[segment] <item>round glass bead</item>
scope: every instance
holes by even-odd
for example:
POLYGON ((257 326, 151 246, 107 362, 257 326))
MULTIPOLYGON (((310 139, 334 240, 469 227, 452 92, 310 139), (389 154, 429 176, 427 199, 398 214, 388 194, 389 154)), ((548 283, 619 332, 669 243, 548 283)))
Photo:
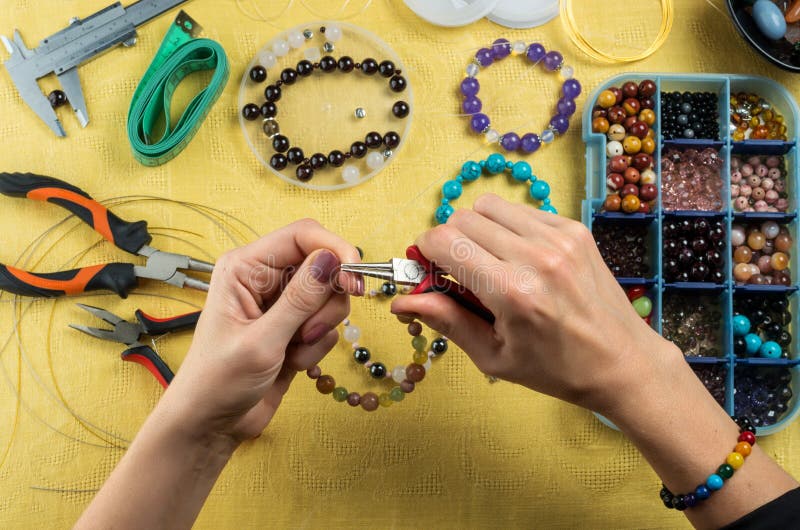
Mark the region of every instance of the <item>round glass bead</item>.
POLYGON ((471 116, 470 122, 470 126, 474 132, 482 133, 489 128, 490 124, 490 119, 486 114, 482 113, 476 113, 471 116))
POLYGON ((773 341, 765 341, 760 345, 758 352, 760 357, 775 359, 780 358, 782 353, 782 349, 780 345, 773 341))
POLYGON ((345 326, 343 334, 344 340, 351 343, 358 341, 361 335, 360 329, 356 326, 350 325, 349 326, 345 326))
MULTIPOLYGON (((424 336, 418 335, 413 338, 411 344, 415 351, 420 352, 425 351, 427 346, 427 340, 424 336)), ((423 363, 418 363, 421 364, 423 363)))
POLYGON ((526 54, 528 60, 534 63, 538 62, 544 58, 546 54, 546 50, 542 44, 538 43, 531 43, 528 47, 526 54))
POLYGON ((394 402, 390 397, 391 396, 387 393, 381 393, 378 397, 379 405, 383 407, 387 407, 391 406, 394 402))
POLYGON ((277 62, 277 58, 274 53, 270 51, 266 51, 259 55, 259 61, 261 65, 267 69, 274 67, 277 62))
POLYGON ((574 75, 574 68, 570 66, 566 65, 562 65, 560 72, 562 79, 567 80, 572 79, 574 75))
POLYGON ((551 129, 549 128, 542 132, 542 133, 540 137, 542 142, 546 144, 552 143, 554 141, 555 137, 555 132, 551 129))
POLYGON ((424 351, 415 351, 412 357, 412 359, 414 363, 424 365, 428 360, 428 356, 426 352, 424 351))
POLYGON ((364 364, 370 360, 371 355, 368 349, 363 347, 360 347, 355 349, 353 353, 355 361, 360 364, 364 364))
POLYGON ((404 400, 405 394, 399 386, 398 387, 394 387, 389 391, 389 396, 392 401, 399 402, 404 400))
POLYGON ((508 133, 504 134, 500 140, 500 144, 506 151, 511 152, 515 151, 519 148, 520 144, 520 139, 518 135, 512 131, 508 133))
POLYGON ((563 63, 563 56, 559 52, 555 51, 551 51, 546 54, 544 58, 544 65, 547 70, 554 71, 560 68, 563 63))
POLYGON ((762 341, 758 334, 750 333, 745 336, 746 350, 749 355, 755 355, 759 350, 762 344, 762 341))
POLYGON ((528 133, 523 135, 521 139, 521 147, 524 152, 531 153, 535 152, 540 147, 541 143, 540 139, 538 135, 534 133, 528 133))
POLYGON ((386 376, 386 366, 379 362, 375 362, 369 367, 369 371, 371 376, 376 379, 381 379, 386 376))
POLYGON ((393 380, 398 383, 402 383, 406 378, 406 372, 404 366, 396 366, 392 371, 391 375, 393 380))
POLYGON ((316 387, 319 392, 323 394, 329 394, 333 392, 336 387, 334 378, 328 375, 323 375, 316 379, 316 387))
POLYGON ((500 140, 501 136, 499 132, 494 129, 490 129, 486 132, 485 136, 485 140, 486 142, 491 144, 496 143, 500 140))
POLYGON ((749 456, 752 450, 752 446, 748 442, 740 441, 735 447, 734 451, 740 454, 744 457, 749 456))
POLYGON ((436 356, 441 356, 447 351, 448 347, 448 341, 443 338, 438 338, 433 340, 431 344, 431 349, 436 356))
POLYGON ((716 474, 712 474, 707 478, 706 483, 706 487, 711 491, 716 491, 722 488, 724 483, 723 478, 716 474))
POLYGON ((710 496, 710 492, 708 487, 704 485, 700 485, 695 489, 695 493, 696 498, 700 500, 704 500, 708 498, 710 496))
POLYGON ((717 474, 724 479, 728 479, 733 476, 734 471, 733 467, 726 463, 718 467, 717 474))
POLYGON ((474 77, 479 73, 480 67, 475 63, 470 63, 466 68, 466 75, 470 77, 474 77))
POLYGON ((372 392, 368 392, 361 396, 360 401, 361 406, 364 410, 369 411, 373 411, 377 409, 379 405, 378 400, 378 396, 372 392))
POLYGON ((411 363, 406 368, 406 376, 408 380, 414 383, 417 383, 423 380, 425 376, 425 369, 423 366, 416 363, 411 363))
POLYGON ((349 394, 347 390, 343 387, 338 387, 334 389, 332 394, 335 401, 340 402, 347 400, 349 394))

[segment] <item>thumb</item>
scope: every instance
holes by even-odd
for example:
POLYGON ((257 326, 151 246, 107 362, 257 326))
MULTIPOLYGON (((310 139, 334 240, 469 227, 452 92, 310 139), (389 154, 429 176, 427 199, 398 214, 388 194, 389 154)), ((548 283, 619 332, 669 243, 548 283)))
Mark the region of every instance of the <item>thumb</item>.
POLYGON ((321 249, 309 255, 294 275, 277 300, 265 314, 259 318, 258 326, 270 337, 284 344, 288 344, 299 328, 323 307, 333 294, 340 262, 336 255, 326 249, 321 249))

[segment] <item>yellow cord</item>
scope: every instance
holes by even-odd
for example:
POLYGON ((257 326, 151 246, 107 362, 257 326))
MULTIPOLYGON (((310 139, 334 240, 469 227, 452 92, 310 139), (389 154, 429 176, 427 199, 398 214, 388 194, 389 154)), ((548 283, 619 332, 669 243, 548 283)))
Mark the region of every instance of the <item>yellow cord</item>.
POLYGON ((613 63, 623 63, 639 61, 648 57, 654 53, 662 46, 669 36, 674 22, 674 9, 673 0, 660 0, 661 8, 661 24, 658 35, 651 45, 642 51, 633 55, 617 55, 599 49, 586 39, 579 29, 575 19, 571 0, 560 0, 560 17, 563 25, 574 44, 582 51, 594 59, 602 62, 613 63))

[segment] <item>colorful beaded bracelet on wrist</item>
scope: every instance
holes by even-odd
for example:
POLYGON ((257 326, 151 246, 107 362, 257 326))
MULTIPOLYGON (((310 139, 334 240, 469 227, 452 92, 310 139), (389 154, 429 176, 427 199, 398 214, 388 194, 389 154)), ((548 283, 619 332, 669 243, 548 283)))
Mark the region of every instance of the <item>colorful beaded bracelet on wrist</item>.
POLYGON ((515 163, 506 160, 503 155, 494 153, 481 162, 469 161, 464 164, 459 175, 454 179, 446 181, 442 188, 443 197, 440 205, 435 212, 435 220, 441 224, 445 223, 455 210, 449 203, 461 196, 463 189, 462 184, 476 181, 482 174, 494 175, 507 171, 514 180, 529 184, 529 193, 532 198, 543 203, 538 209, 552 213, 557 214, 556 208, 551 205, 549 184, 533 175, 531 165, 523 160, 515 163))
POLYGON ((748 417, 733 418, 741 430, 735 448, 727 457, 725 462, 701 484, 692 492, 684 494, 673 494, 663 483, 660 493, 661 500, 667 508, 681 511, 695 506, 699 503, 709 498, 712 493, 722 488, 725 481, 731 478, 736 470, 742 466, 746 457, 750 455, 752 447, 756 442, 755 429, 748 417))
POLYGON ((542 143, 549 144, 554 140, 556 135, 563 135, 568 130, 570 117, 576 112, 575 98, 579 96, 582 90, 581 84, 573 78, 574 72, 573 68, 563 64, 563 56, 557 51, 547 52, 542 44, 536 43, 526 44, 522 41, 509 42, 506 38, 496 39, 490 48, 482 48, 476 52, 473 62, 468 65, 466 71, 467 77, 461 82, 460 91, 463 96, 462 111, 470 117, 470 126, 473 131, 484 135, 489 143, 499 142, 505 150, 511 152, 519 150, 525 153, 532 153, 538 150, 542 143), (482 102, 477 96, 481 86, 476 77, 481 69, 503 59, 510 55, 524 55, 533 65, 541 62, 547 71, 560 73, 564 81, 561 91, 562 95, 557 104, 557 112, 551 119, 547 127, 540 135, 529 133, 520 136, 514 132, 509 132, 502 135, 491 127, 491 119, 482 111, 482 102))

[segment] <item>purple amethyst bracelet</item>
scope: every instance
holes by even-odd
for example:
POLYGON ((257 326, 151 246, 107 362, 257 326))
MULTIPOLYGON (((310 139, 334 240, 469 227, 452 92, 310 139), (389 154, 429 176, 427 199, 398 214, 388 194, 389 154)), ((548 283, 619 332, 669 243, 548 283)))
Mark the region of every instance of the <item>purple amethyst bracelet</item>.
POLYGON ((471 129, 475 132, 484 135, 488 143, 498 142, 507 152, 520 151, 524 153, 532 153, 538 150, 542 144, 549 144, 554 140, 556 135, 563 135, 569 129, 569 119, 576 111, 575 99, 581 94, 582 88, 578 80, 573 78, 574 72, 573 68, 563 64, 563 56, 557 51, 548 52, 540 43, 532 43, 528 45, 521 41, 510 42, 505 38, 496 39, 490 48, 481 48, 475 53, 474 60, 467 66, 466 73, 467 77, 461 82, 460 91, 463 97, 462 106, 463 113, 469 116, 471 129), (557 103, 556 112, 541 135, 534 133, 528 133, 521 136, 514 132, 500 133, 491 127, 491 120, 482 110, 482 101, 477 97, 481 86, 476 76, 482 69, 510 55, 524 55, 534 65, 541 62, 545 70, 552 72, 559 72, 564 81, 561 90, 562 96, 557 103))

